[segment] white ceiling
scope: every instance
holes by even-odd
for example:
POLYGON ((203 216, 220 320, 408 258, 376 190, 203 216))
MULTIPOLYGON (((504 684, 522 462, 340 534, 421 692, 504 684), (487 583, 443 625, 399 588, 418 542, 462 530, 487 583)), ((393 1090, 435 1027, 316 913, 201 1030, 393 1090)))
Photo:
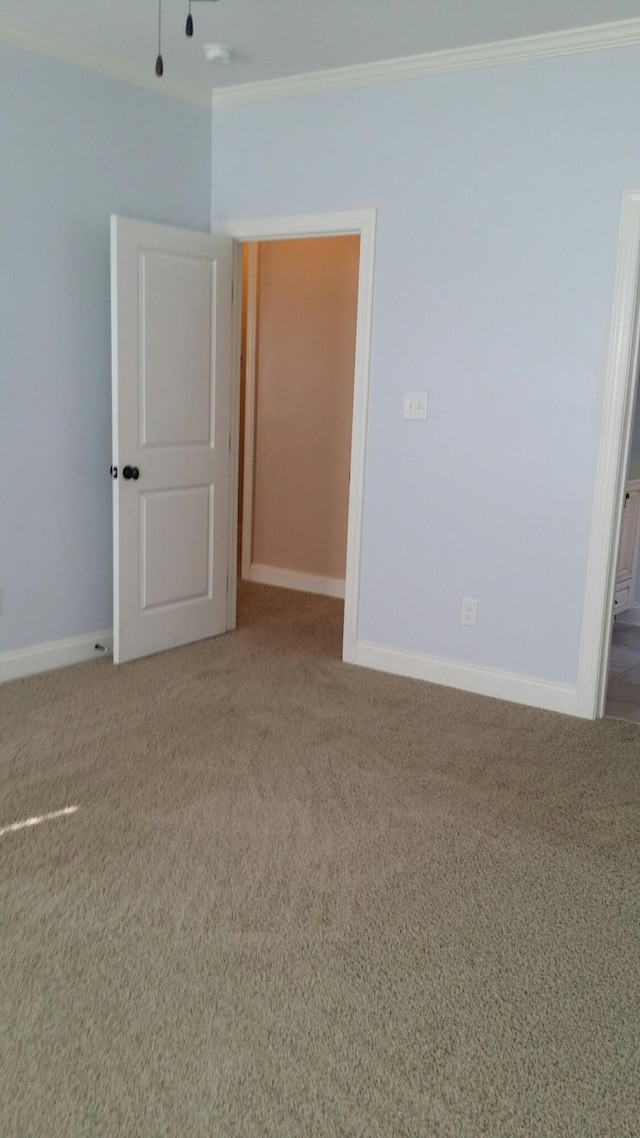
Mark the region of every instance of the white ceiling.
MULTIPOLYGON (((192 40, 183 33, 189 0, 162 0, 164 75, 194 84, 221 87, 491 42, 640 17, 640 0, 214 0, 191 0, 195 32, 192 40), (206 63, 201 45, 210 42, 230 44, 235 55, 228 65, 206 63)), ((157 52, 158 0, 1 0, 2 18, 31 29, 109 53, 153 71, 157 52)))

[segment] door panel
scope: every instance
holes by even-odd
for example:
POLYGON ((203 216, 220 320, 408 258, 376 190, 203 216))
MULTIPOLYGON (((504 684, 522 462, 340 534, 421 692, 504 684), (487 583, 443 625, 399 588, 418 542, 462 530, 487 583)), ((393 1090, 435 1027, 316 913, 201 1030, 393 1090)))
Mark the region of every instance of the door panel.
POLYGON ((112 218, 113 462, 119 473, 113 484, 114 524, 114 661, 119 662, 225 632, 228 549, 229 445, 231 381, 231 240, 206 234, 161 227, 127 219, 112 218), (139 477, 124 478, 126 467, 139 469, 139 477))
POLYGON ((141 393, 143 402, 141 420, 142 429, 141 446, 210 443, 213 436, 211 418, 212 394, 211 387, 215 372, 211 365, 212 315, 215 309, 215 265, 204 259, 169 256, 150 251, 140 251, 141 303, 143 321, 141 393), (174 381, 177 375, 183 377, 180 385, 174 381))
POLYGON ((213 596, 212 558, 213 542, 213 485, 156 491, 141 495, 141 612, 167 605, 186 604, 213 596), (173 541, 168 545, 165 540, 167 532, 173 535, 173 541))
POLYGON ((626 491, 622 519, 619 548, 616 580, 618 584, 632 577, 634 570, 636 550, 636 537, 638 530, 638 516, 640 505, 640 489, 634 488, 626 491))

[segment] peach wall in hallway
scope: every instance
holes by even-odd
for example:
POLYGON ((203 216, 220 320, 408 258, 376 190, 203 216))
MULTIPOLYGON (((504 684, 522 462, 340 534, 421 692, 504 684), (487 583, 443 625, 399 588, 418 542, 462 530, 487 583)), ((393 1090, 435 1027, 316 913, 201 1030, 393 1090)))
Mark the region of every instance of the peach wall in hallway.
POLYGON ((359 255, 359 238, 351 236, 261 243, 259 252, 257 356, 252 563, 330 578, 344 578, 345 571, 359 255))

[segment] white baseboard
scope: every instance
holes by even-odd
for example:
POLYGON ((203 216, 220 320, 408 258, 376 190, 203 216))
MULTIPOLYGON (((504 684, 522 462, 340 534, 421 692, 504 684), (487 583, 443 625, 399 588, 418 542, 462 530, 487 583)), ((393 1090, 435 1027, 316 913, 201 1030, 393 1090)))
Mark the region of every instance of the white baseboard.
POLYGON ((63 640, 54 641, 23 649, 0 653, 0 682, 6 681, 93 659, 106 654, 95 647, 99 644, 111 654, 113 646, 113 636, 112 629, 63 640))
POLYGON ((345 580, 320 576, 258 564, 252 564, 249 573, 249 578, 252 582, 344 599, 345 593, 345 580))
POLYGON ((352 663, 394 674, 422 680, 517 703, 578 716, 577 688, 570 685, 552 683, 522 675, 498 670, 481 668, 471 665, 383 647, 362 641, 357 641, 352 663))
POLYGON ((616 624, 619 625, 624 624, 636 626, 640 626, 640 604, 633 604, 630 609, 625 611, 617 617, 616 624))

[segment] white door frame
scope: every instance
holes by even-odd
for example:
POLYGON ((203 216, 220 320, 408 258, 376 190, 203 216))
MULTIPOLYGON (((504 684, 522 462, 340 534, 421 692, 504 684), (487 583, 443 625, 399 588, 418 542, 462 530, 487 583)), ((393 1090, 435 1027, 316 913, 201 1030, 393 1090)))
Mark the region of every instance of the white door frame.
POLYGON ((614 293, 607 376, 604 398, 588 560, 577 688, 577 714, 590 718, 599 718, 604 714, 611 635, 618 550, 638 372, 640 324, 640 190, 624 192, 614 293))
MULTIPOLYGON (((241 561, 241 577, 246 580, 250 580, 252 553, 253 512, 253 480, 255 433, 256 349, 258 311, 258 286, 259 246, 255 243, 251 243, 248 250, 247 265, 246 330, 244 342, 245 358, 244 363, 245 379, 244 442, 242 526, 241 561)), ((238 429, 242 430, 243 425, 241 422, 238 429)))
POLYGON ((252 219, 229 220, 215 224, 215 232, 226 234, 235 240, 233 305, 234 309, 234 381, 232 394, 231 483, 228 596, 228 629, 234 628, 236 618, 237 524, 239 420, 239 388, 241 333, 242 259, 241 244, 274 240, 351 235, 360 236, 360 248, 349 497, 343 641, 343 661, 355 663, 360 584, 361 539, 364 489, 371 333, 372 327, 376 224, 376 209, 321 214, 280 216, 252 219))

